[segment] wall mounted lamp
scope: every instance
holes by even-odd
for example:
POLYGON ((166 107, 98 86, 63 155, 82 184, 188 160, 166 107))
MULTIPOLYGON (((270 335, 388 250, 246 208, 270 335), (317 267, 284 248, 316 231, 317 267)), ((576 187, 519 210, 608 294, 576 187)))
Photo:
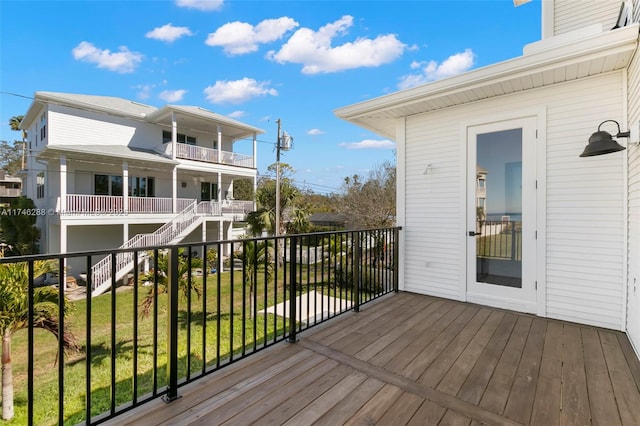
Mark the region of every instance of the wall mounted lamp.
POLYGON ((619 132, 614 136, 617 138, 629 138, 631 134, 631 131, 621 132, 620 130, 620 126, 618 122, 614 120, 605 120, 598 126, 598 130, 590 136, 588 143, 580 157, 584 157, 595 156, 620 151, 627 149, 613 139, 611 134, 605 131, 600 130, 600 128, 604 123, 611 122, 616 123, 619 132))

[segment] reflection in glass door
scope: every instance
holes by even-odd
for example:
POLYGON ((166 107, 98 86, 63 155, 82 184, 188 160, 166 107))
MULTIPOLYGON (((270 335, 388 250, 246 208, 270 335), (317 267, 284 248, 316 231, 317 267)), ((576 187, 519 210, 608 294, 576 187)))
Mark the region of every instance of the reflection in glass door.
POLYGON ((476 192, 477 205, 476 244, 476 282, 521 288, 522 282, 522 129, 511 129, 477 135, 476 147, 477 177, 478 182, 476 192))
POLYGON ((470 127, 468 134, 467 165, 468 169, 467 260, 467 300, 479 303, 527 312, 536 312, 536 183, 536 155, 535 118, 531 117, 470 127))

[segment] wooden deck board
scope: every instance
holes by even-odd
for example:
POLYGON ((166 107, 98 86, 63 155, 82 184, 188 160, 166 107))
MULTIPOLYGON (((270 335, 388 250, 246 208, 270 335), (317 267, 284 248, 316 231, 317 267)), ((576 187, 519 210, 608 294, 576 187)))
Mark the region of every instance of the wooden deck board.
POLYGON ((297 344, 279 343, 178 389, 180 398, 168 404, 158 400, 145 404, 109 421, 108 425, 152 425, 285 424, 290 426, 307 425, 373 424, 414 425, 558 425, 563 424, 640 425, 640 363, 623 333, 426 296, 400 293, 364 306, 361 312, 346 314, 299 334, 297 344))

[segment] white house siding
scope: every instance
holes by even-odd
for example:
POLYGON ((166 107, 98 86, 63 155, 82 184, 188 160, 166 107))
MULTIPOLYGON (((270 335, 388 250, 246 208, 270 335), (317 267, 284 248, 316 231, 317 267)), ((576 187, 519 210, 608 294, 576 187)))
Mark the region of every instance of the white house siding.
MULTIPOLYGON (((628 296, 629 300, 627 308, 627 333, 637 352, 640 356, 640 147, 639 140, 629 139, 628 156, 628 194, 629 198, 628 207, 628 296)), ((636 52, 628 72, 629 125, 640 129, 640 77, 640 58, 636 52)), ((640 1, 635 0, 634 5, 635 22, 640 21, 640 1)))
POLYGON ((406 122, 406 184, 405 229, 406 251, 404 284, 406 290, 452 298, 460 298, 466 285, 464 264, 466 238, 465 171, 461 169, 461 159, 467 150, 462 126, 471 121, 475 124, 485 116, 511 115, 520 110, 528 111, 546 108, 547 118, 546 216, 546 277, 539 277, 540 282, 546 281, 546 312, 549 317, 619 329, 623 323, 624 220, 623 164, 620 155, 586 158, 578 158, 589 136, 604 119, 622 119, 622 72, 610 74, 475 103, 435 113, 409 117, 406 122), (424 173, 430 163, 431 174, 424 173))
POLYGON ((622 0, 554 0, 554 35, 559 35, 568 32, 586 27, 593 24, 600 23, 603 25, 603 30, 611 29, 616 23, 622 0))

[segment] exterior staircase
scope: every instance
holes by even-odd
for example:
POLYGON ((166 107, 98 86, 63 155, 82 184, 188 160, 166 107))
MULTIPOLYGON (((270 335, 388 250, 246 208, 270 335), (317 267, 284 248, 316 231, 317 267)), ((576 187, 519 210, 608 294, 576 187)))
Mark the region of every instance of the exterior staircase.
MULTIPOLYGON (((131 249, 154 246, 169 245, 177 243, 201 224, 205 216, 215 216, 220 214, 220 205, 209 202, 202 202, 198 204, 194 201, 171 220, 152 233, 138 234, 119 247, 119 249, 131 249)), ((92 267, 92 296, 99 296, 111 288, 112 282, 117 282, 127 276, 137 265, 134 265, 134 256, 132 251, 118 253, 114 256, 109 255, 101 260, 92 267), (112 269, 115 269, 115 280, 112 279, 112 269), (112 261, 115 256, 115 268, 112 261)), ((138 257, 138 264, 145 260, 147 253, 141 253, 138 257)))

